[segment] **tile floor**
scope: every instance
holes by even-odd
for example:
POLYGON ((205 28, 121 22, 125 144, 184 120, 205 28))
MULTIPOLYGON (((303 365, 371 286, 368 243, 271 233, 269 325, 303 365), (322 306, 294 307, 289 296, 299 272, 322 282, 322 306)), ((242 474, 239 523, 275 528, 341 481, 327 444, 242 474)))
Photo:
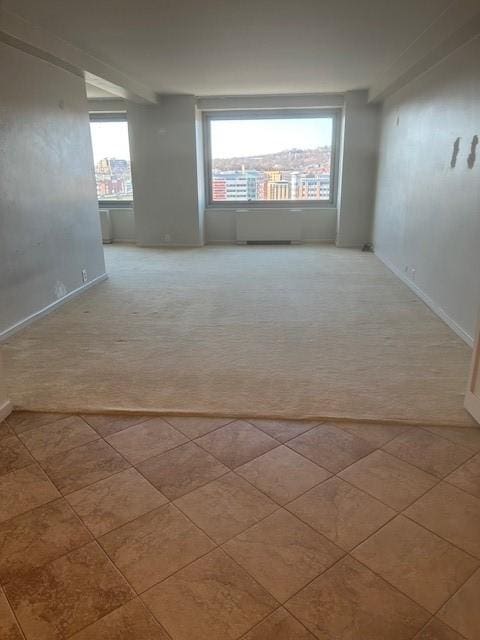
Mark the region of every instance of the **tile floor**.
POLYGON ((238 640, 480 640, 480 429, 391 425, 136 416, 38 414, 17 411, 0 425, 0 637, 4 640, 238 640))

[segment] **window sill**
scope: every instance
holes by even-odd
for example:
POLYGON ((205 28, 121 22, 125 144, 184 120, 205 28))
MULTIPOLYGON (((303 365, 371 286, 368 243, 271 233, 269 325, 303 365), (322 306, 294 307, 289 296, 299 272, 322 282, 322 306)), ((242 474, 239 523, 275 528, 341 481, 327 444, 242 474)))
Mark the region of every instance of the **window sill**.
POLYGON ((306 207, 297 207, 290 205, 285 205, 279 204, 272 206, 264 207, 254 206, 256 207, 240 206, 224 206, 222 205, 208 206, 204 209, 206 213, 260 213, 268 213, 280 211, 286 213, 298 213, 336 210, 337 208, 334 204, 310 205, 306 207))

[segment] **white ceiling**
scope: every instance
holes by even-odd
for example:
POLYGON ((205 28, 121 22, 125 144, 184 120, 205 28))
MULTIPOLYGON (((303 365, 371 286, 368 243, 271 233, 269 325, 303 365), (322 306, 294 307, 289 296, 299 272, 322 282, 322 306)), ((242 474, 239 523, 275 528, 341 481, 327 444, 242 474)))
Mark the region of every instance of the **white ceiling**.
POLYGON ((378 76, 394 62, 450 4, 449 0, 267 0, 5 0, 5 7, 106 62, 160 93, 185 93, 199 95, 232 95, 331 92, 370 87, 378 76))

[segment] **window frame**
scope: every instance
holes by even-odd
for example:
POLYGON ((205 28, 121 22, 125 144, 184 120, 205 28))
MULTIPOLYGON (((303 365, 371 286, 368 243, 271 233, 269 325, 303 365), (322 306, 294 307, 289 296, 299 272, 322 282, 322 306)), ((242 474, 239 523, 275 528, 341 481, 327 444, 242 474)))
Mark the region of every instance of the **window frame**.
POLYGON ((287 209, 296 208, 331 208, 336 207, 337 201, 339 162, 341 108, 301 108, 303 109, 228 110, 204 111, 203 116, 205 199, 207 208, 214 209, 259 208, 283 208, 287 209), (303 118, 332 118, 332 140, 330 186, 330 195, 329 199, 309 200, 262 200, 214 201, 212 187, 211 122, 217 120, 238 120, 303 118))
MULTIPOLYGON (((128 128, 128 120, 126 111, 116 112, 91 111, 89 114, 89 119, 90 123, 95 122, 126 122, 128 135, 129 135, 128 128)), ((97 200, 100 209, 120 209, 124 208, 127 209, 133 208, 134 199, 128 200, 97 200)), ((131 160, 130 162, 130 168, 131 166, 131 160)), ((133 175, 132 180, 133 182, 133 175)))

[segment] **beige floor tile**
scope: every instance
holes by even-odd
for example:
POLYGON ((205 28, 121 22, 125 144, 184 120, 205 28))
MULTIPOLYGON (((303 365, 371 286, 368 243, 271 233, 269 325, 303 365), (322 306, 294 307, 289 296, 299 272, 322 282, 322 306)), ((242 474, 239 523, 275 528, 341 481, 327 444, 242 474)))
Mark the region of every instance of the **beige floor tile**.
POLYGON ((332 474, 285 446, 280 446, 272 450, 236 469, 237 473, 281 505, 286 504, 315 485, 326 479, 332 474))
POLYGON ((72 636, 70 640, 169 640, 168 636, 162 629, 140 599, 134 599, 104 617, 98 621, 72 636))
POLYGON ((0 476, 0 522, 4 521, 50 501, 60 496, 60 494, 41 469, 35 464, 19 470, 0 476))
POLYGON ((339 478, 335 477, 312 489, 288 505, 287 509, 342 548, 348 551, 372 534, 394 516, 396 512, 367 494, 339 478))
POLYGON ((1 423, 0 421, 0 446, 4 440, 9 439, 13 434, 14 436, 14 431, 9 426, 6 421, 2 421, 1 423))
POLYGON ((478 640, 480 633, 480 609, 479 605, 480 591, 480 570, 479 569, 459 590, 442 608, 438 614, 438 617, 469 640, 478 640))
POLYGON ((314 633, 319 640, 410 640, 429 618, 429 613, 399 592, 364 566, 349 557, 343 559, 319 577, 288 601, 285 606, 290 611, 314 633))
POLYGON ((35 412, 21 411, 15 411, 10 415, 8 416, 7 421, 10 427, 18 434, 48 424, 70 416, 68 414, 58 413, 35 412))
POLYGON ((398 425, 367 423, 361 423, 349 422, 347 423, 335 423, 336 426, 346 430, 352 434, 365 440, 374 448, 379 448, 400 434, 410 429, 411 427, 404 425, 398 425))
POLYGON ((229 473, 206 485, 176 500, 175 504, 203 530, 219 544, 224 542, 257 522, 277 509, 277 505, 247 482, 233 473, 229 473))
POLYGON ((291 514, 281 509, 226 543, 223 548, 233 558, 280 602, 284 602, 314 578, 324 571, 345 554, 343 551, 291 514))
POLYGON ((402 510, 430 488, 438 481, 435 477, 381 450, 377 450, 340 473, 340 477, 344 479, 395 509, 402 510))
POLYGON ((262 622, 256 626, 246 635, 242 637, 242 640, 315 640, 314 636, 288 612, 284 608, 280 608, 275 611, 262 622))
POLYGON ((4 583, 29 570, 47 563, 91 541, 91 535, 63 499, 59 499, 18 516, 0 524, 0 582, 4 583))
POLYGON ((118 432, 147 420, 151 418, 151 416, 138 414, 85 414, 80 416, 104 438, 118 432))
POLYGON ((0 475, 19 469, 32 464, 34 460, 28 451, 16 435, 11 435, 11 436, 3 438, 0 444, 0 475))
POLYGON ((353 551, 353 556, 432 613, 436 611, 474 572, 479 567, 479 562, 470 556, 419 525, 402 516, 398 516, 353 551))
POLYGON ((331 424, 323 424, 288 442, 288 446, 331 472, 336 473, 363 457, 372 451, 373 447, 365 440, 331 424))
POLYGON ((232 469, 241 465, 261 455, 267 451, 279 445, 277 441, 247 422, 241 421, 235 421, 200 438, 196 442, 204 449, 208 451, 224 464, 232 469))
POLYGON ((167 499, 134 469, 129 469, 68 495, 67 500, 86 525, 95 536, 99 536, 133 519, 166 503, 167 499))
POLYGON ((85 546, 6 584, 6 594, 28 640, 54 640, 67 637, 125 603, 134 596, 132 590, 95 542, 85 546))
POLYGON ((26 431, 20 434, 20 438, 30 451, 34 457, 41 461, 53 455, 64 452, 91 441, 99 438, 98 434, 81 418, 77 416, 71 416, 37 428, 26 431))
POLYGON ((274 599, 243 570, 222 551, 217 549, 146 592, 142 597, 155 616, 175 640, 236 640, 253 626, 269 614, 277 605, 274 599))
POLYGON ((233 419, 231 418, 199 417, 187 416, 165 416, 165 420, 181 432, 188 438, 197 438, 225 425, 233 421, 233 419))
POLYGON ((421 427, 432 433, 445 438, 455 443, 470 449, 472 452, 476 452, 480 451, 480 428, 476 427, 469 428, 465 427, 421 427))
POLYGON ((436 618, 434 618, 415 636, 414 640, 463 640, 463 637, 442 622, 436 618))
POLYGON ((109 556, 138 593, 144 591, 186 565, 212 550, 215 546, 209 538, 186 518, 173 504, 167 504, 103 536, 98 540, 109 556))
POLYGON ((256 419, 254 420, 247 420, 252 424, 277 440, 283 443, 305 432, 318 425, 320 421, 277 420, 256 419))
POLYGON ((470 495, 446 483, 442 482, 413 504, 406 512, 409 517, 469 553, 480 559, 480 499, 470 495))
POLYGON ((147 460, 137 465, 137 469, 156 487, 171 500, 175 499, 191 491, 204 485, 229 471, 229 469, 210 454, 191 441, 183 445, 147 460))
POLYGON ((3 592, 0 587, 0 638, 3 640, 23 640, 24 637, 20 630, 14 615, 3 592))
POLYGON ((383 449, 389 453, 441 479, 472 456, 471 450, 423 429, 410 429, 385 445, 383 449))
POLYGON ((119 453, 103 440, 97 440, 71 450, 48 458, 42 462, 44 469, 57 488, 64 494, 70 493, 125 469, 129 468, 129 464, 119 453))
POLYGON ((136 464, 146 459, 173 448, 187 441, 184 435, 175 429, 161 418, 153 418, 139 424, 128 428, 106 438, 106 440, 132 464, 136 464))
POLYGON ((480 498, 480 453, 479 453, 465 463, 459 468, 445 478, 446 481, 467 492, 479 498, 480 498))

